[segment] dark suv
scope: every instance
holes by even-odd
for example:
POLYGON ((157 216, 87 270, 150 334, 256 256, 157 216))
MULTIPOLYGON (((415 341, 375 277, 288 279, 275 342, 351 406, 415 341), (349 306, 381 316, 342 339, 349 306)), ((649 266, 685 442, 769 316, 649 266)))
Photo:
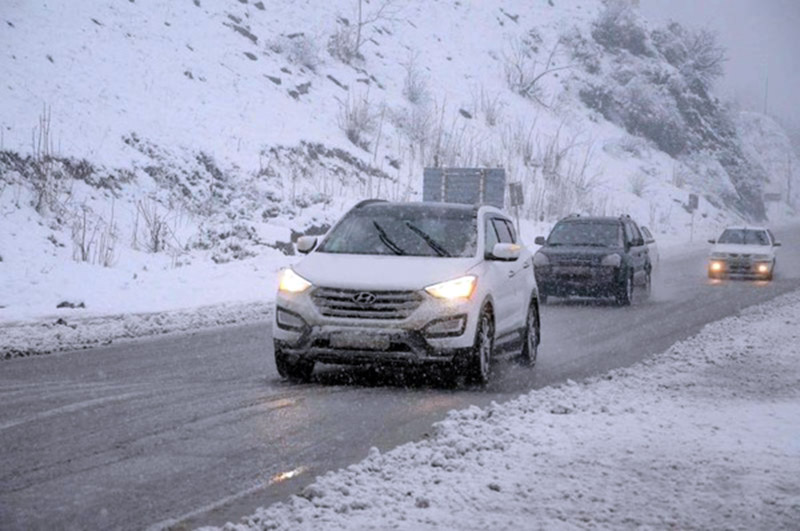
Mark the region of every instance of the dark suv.
POLYGON ((645 241, 637 224, 628 216, 618 217, 583 217, 575 215, 562 219, 554 227, 546 240, 540 236, 535 241, 541 248, 534 256, 535 273, 539 290, 539 299, 543 304, 549 296, 565 297, 572 295, 596 297, 614 297, 619 305, 630 305, 635 286, 641 286, 649 293, 652 267, 645 241))

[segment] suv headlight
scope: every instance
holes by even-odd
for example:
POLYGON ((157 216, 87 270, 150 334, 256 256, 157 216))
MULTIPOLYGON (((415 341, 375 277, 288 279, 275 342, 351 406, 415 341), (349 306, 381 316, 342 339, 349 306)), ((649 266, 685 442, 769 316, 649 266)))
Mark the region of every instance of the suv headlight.
POLYGON ((424 288, 426 292, 435 297, 445 299, 456 299, 461 298, 468 299, 473 293, 477 283, 477 277, 473 275, 467 275, 455 279, 435 284, 424 288))
POLYGON ((283 270, 280 274, 279 287, 279 291, 290 293, 301 293, 308 289, 312 284, 289 268, 283 270))
POLYGON ((755 260, 762 261, 770 260, 770 256, 765 254, 756 254, 758 255, 754 255, 753 259, 755 260))
POLYGON ((533 258, 533 262, 534 266, 546 266, 550 264, 549 259, 546 254, 541 252, 537 252, 533 258))
POLYGON ((603 257, 601 261, 601 266, 615 267, 619 267, 621 264, 621 258, 619 254, 610 254, 603 257))
POLYGON ((711 253, 711 258, 714 259, 724 259, 728 257, 727 253, 719 252, 715 252, 711 253))

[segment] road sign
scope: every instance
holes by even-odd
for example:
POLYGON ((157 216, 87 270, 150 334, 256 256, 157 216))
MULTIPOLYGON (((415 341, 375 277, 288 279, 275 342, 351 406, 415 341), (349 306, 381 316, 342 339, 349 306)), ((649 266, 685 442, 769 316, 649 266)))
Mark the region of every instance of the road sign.
POLYGON ((488 204, 501 209, 504 205, 505 185, 506 179, 505 170, 501 168, 425 168, 423 178, 423 201, 446 202, 468 204, 488 204))
POLYGON ((699 205, 699 200, 697 195, 695 194, 689 194, 688 202, 688 206, 689 210, 693 211, 697 209, 699 205))

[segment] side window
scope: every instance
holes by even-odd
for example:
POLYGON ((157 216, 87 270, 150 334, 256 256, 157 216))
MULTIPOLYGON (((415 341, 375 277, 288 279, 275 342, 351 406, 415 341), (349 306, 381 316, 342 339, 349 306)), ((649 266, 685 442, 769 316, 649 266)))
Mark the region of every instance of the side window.
POLYGON ((623 223, 624 230, 625 242, 629 245, 634 245, 634 235, 630 224, 628 223, 623 223))
POLYGON ((511 243, 518 243, 516 232, 512 223, 508 220, 503 220, 506 225, 508 229, 511 236, 511 243))
POLYGON ((641 227, 641 232, 645 239, 645 243, 650 243, 654 241, 654 238, 650 232, 646 227, 641 227))
POLYGON ((773 246, 776 241, 776 239, 774 235, 770 229, 767 229, 767 232, 769 236, 770 242, 773 246))
POLYGON ((629 223, 633 235, 633 239, 634 245, 644 245, 644 240, 636 224, 634 223, 629 223))
POLYGON ((508 226, 504 220, 499 218, 492 218, 492 223, 496 229, 500 244, 501 243, 514 243, 513 238, 508 226))
POLYGON ((491 218, 486 218, 485 225, 485 253, 491 253, 494 248, 495 244, 499 242, 498 236, 491 218))

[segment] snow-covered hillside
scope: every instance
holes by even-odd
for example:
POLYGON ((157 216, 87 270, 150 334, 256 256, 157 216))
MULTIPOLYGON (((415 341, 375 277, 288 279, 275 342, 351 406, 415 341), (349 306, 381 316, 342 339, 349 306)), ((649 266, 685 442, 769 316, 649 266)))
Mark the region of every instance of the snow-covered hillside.
POLYGON ((691 216, 686 206, 690 192, 700 195, 695 230, 713 233, 726 221, 762 217, 761 191, 776 170, 759 157, 759 140, 738 135, 726 107, 707 91, 709 81, 699 78, 686 43, 693 33, 672 27, 652 29, 631 10, 596 0, 507 0, 475 2, 404 0, 364 2, 359 25, 358 2, 218 0, 94 2, 6 0, 0 7, 0 70, 6 74, 0 87, 0 321, 64 314, 54 307, 61 302, 86 305, 68 315, 159 310, 270 297, 275 270, 292 259, 290 242, 297 232, 322 231, 359 198, 418 199, 424 166, 500 166, 525 188, 524 219, 545 224, 571 212, 632 215, 663 238, 683 239, 691 216))

